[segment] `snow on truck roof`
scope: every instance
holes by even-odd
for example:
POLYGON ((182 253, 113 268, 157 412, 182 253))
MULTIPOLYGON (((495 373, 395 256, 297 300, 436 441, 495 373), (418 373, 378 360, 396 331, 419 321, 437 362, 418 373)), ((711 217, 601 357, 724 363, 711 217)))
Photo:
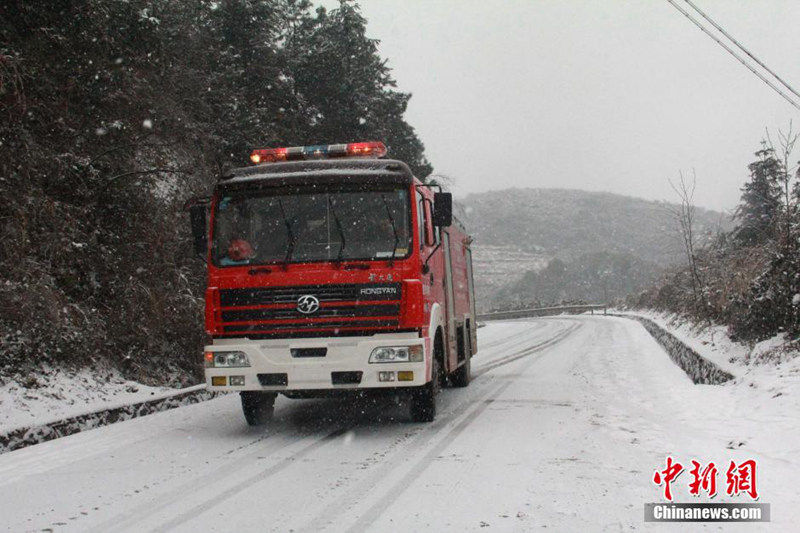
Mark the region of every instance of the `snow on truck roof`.
POLYGON ((411 185, 415 179, 407 164, 397 160, 340 158, 338 159, 305 160, 265 164, 235 169, 220 181, 219 185, 224 188, 240 186, 274 186, 312 183, 341 182, 343 178, 349 178, 350 182, 370 184, 393 183, 411 185))

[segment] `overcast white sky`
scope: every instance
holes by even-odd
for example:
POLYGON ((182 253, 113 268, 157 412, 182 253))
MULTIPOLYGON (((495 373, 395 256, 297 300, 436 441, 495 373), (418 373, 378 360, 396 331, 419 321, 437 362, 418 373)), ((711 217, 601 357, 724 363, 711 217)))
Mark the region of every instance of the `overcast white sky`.
MULTIPOLYGON (((558 187, 608 191, 651 199, 675 199, 666 180, 697 169, 697 205, 726 210, 735 207, 752 158, 767 127, 775 134, 794 118, 795 130, 800 129, 800 113, 687 20, 665 0, 360 0, 370 37, 380 39, 380 54, 387 59, 401 90, 414 93, 406 117, 416 129, 437 172, 453 177, 457 194, 512 187, 558 187)), ((693 0, 696 4, 800 92, 800 0, 693 0)), ((322 4, 333 8, 338 2, 325 0, 322 4)))

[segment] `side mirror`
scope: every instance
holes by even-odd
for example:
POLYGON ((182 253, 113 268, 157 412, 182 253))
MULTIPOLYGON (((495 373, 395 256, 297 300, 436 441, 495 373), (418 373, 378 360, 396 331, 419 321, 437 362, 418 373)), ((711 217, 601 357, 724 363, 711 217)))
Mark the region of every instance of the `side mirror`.
POLYGON ((190 216, 191 228, 193 236, 195 253, 199 255, 205 260, 208 250, 206 212, 206 204, 201 202, 195 202, 188 206, 190 216))
POLYGON ((427 246, 432 246, 436 244, 435 239, 433 216, 433 201, 426 198, 423 203, 424 209, 424 217, 427 222, 424 229, 424 244, 427 246))
POLYGON ((452 193, 439 192, 434 194, 434 202, 433 225, 439 227, 446 227, 452 225, 452 193))

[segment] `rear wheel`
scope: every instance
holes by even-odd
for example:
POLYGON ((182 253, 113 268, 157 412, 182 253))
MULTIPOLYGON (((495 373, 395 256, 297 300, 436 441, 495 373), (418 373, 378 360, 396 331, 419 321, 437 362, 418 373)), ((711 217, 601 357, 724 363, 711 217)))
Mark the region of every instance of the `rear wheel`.
POLYGON ((456 370, 451 376, 451 382, 454 387, 467 387, 471 380, 471 357, 468 353, 464 363, 459 367, 456 370))
POLYGON ((277 394, 273 393, 256 391, 244 391, 240 393, 243 412, 248 425, 253 426, 260 426, 264 425, 272 418, 274 410, 274 405, 277 394))
POLYGON ((439 352, 434 354, 432 362, 432 378, 430 382, 412 393, 410 404, 410 413, 411 419, 415 422, 431 422, 435 419, 436 411, 436 397, 440 389, 441 383, 441 373, 439 367, 439 352))

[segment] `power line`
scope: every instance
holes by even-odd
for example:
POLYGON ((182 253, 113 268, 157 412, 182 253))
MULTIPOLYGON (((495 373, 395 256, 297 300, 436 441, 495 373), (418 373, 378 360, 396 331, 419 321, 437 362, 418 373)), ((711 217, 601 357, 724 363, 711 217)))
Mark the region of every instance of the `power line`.
POLYGON ((795 90, 785 81, 748 50, 738 41, 728 33, 705 13, 701 10, 690 0, 683 0, 711 24, 721 33, 737 46, 742 51, 776 79, 785 87, 795 95, 800 97, 800 93, 795 90))
POLYGON ((712 33, 686 11, 682 8, 673 0, 666 0, 700 29, 710 37, 766 84, 784 98, 788 102, 797 109, 800 110, 800 105, 793 100, 786 94, 766 78, 744 59, 712 33))

